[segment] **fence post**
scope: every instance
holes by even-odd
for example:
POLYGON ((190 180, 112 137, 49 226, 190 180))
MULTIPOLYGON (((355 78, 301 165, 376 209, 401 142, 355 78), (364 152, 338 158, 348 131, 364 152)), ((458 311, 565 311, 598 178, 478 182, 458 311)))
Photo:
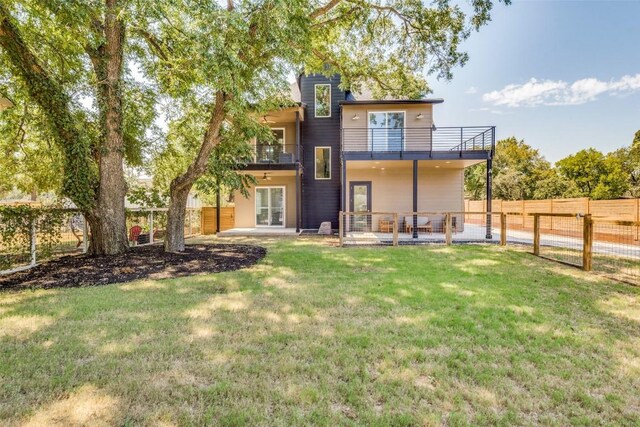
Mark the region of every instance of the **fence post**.
POLYGON ((445 217, 445 225, 446 243, 447 245, 451 245, 452 241, 452 217, 451 213, 447 213, 445 217))
POLYGON ((83 253, 87 253, 88 252, 89 242, 88 238, 89 236, 88 232, 89 230, 87 222, 86 217, 87 216, 83 215, 83 253))
POLYGON ((592 265, 592 255, 593 233, 593 223, 592 219, 591 214, 585 214, 583 221, 583 271, 591 271, 592 265))
POLYGON ((398 246, 398 214, 396 213, 394 213, 393 218, 393 246, 398 246))
POLYGON ((153 210, 150 210, 149 219, 149 243, 152 244, 153 244, 154 240, 154 223, 153 210))
POLYGON ((540 215, 538 214, 534 214, 534 247, 533 251, 534 255, 539 256, 540 252, 540 215))
POLYGON ((30 243, 30 250, 31 260, 30 265, 31 267, 35 266, 37 261, 36 258, 36 239, 37 235, 36 230, 36 221, 34 218, 31 222, 30 243))
POLYGON ((500 232, 500 243, 501 247, 506 245, 507 237, 506 235, 507 231, 507 217, 505 213, 501 211, 500 216, 500 223, 501 227, 500 232))
POLYGON ((339 246, 341 247, 343 246, 344 226, 344 216, 342 211, 340 211, 339 214, 339 246))

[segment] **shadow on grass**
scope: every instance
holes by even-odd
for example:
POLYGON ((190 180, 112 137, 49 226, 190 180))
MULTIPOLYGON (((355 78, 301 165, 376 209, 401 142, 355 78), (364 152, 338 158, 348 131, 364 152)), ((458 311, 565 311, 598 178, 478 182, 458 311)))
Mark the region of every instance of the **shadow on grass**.
POLYGON ((602 280, 593 280, 586 274, 514 251, 484 246, 372 248, 336 248, 308 239, 272 239, 267 258, 248 270, 164 281, 141 281, 122 285, 59 291, 42 291, 0 296, 0 331, 0 356, 0 419, 35 421, 76 399, 88 407, 109 404, 113 423, 256 424, 277 420, 284 424, 416 424, 630 423, 637 422, 640 324, 635 309, 640 298, 637 290, 602 280))

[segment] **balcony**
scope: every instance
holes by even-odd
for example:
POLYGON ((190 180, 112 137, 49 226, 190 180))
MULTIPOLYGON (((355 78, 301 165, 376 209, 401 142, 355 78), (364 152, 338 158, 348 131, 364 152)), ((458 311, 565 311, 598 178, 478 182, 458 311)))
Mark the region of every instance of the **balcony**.
POLYGON ((421 128, 342 128, 342 150, 346 158, 355 160, 378 159, 427 159, 431 158, 440 159, 465 158, 476 159, 488 158, 495 149, 495 127, 455 127, 421 128))
POLYGON ((252 146, 253 150, 254 150, 253 161, 246 165, 244 169, 249 170, 278 169, 294 169, 295 165, 298 160, 298 147, 294 144, 257 144, 252 146))

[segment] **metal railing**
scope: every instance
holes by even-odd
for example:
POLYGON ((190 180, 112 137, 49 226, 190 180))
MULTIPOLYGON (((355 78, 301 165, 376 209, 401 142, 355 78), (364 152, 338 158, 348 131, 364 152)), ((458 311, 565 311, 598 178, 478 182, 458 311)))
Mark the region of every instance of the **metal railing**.
POLYGON ((342 150, 346 152, 456 152, 481 151, 493 151, 495 147, 495 127, 482 126, 482 127, 394 128, 342 128, 342 150))
POLYGON ((275 164, 280 164, 295 163, 298 159, 298 148, 296 144, 257 144, 253 146, 254 152, 254 163, 275 164))

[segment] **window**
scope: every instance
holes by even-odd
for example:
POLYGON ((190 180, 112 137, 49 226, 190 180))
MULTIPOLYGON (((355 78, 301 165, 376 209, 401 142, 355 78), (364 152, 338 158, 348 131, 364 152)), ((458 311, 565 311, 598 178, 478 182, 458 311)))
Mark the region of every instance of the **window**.
POLYGON ((316 84, 315 87, 315 117, 331 117, 331 84, 316 84))
POLYGON ((331 179, 331 147, 315 147, 315 179, 321 180, 326 179, 331 179))
POLYGON ((405 112, 370 112, 368 119, 369 147, 370 151, 400 151, 404 149, 404 142, 405 136, 404 132, 405 120, 405 112))

